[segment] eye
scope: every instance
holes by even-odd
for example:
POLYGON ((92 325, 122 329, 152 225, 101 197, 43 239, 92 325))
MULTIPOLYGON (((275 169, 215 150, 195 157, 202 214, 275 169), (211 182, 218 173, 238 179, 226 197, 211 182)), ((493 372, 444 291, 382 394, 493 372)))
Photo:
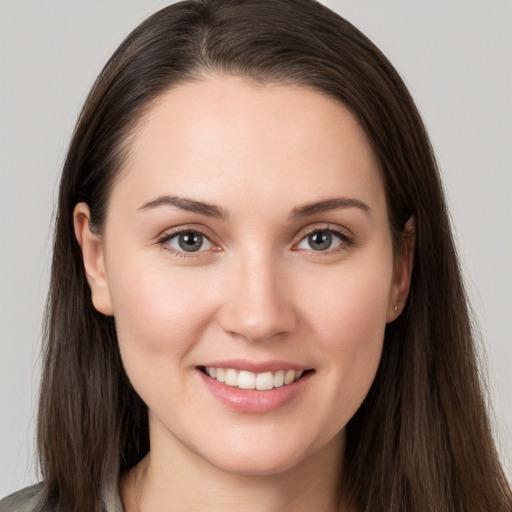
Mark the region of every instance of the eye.
POLYGON ((318 229, 311 232, 300 241, 295 248, 299 249, 310 250, 318 252, 331 250, 339 248, 344 243, 346 244, 351 242, 345 234, 329 229, 318 229))
POLYGON ((186 230, 166 236, 165 238, 160 241, 161 244, 165 244, 171 248, 176 252, 181 253, 191 253, 203 251, 210 249, 213 245, 211 241, 204 235, 201 232, 192 230, 186 230))

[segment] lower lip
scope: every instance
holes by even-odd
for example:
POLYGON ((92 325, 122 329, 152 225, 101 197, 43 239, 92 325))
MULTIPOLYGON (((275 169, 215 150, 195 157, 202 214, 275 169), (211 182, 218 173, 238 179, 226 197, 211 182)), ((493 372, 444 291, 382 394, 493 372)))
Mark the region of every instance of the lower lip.
POLYGON ((250 413, 266 413, 274 411, 286 405, 295 399, 305 388, 313 372, 309 372, 293 383, 269 390, 265 391, 251 390, 244 390, 237 387, 229 386, 214 379, 208 376, 200 370, 198 371, 203 381, 211 393, 222 403, 232 410, 239 412, 250 413))

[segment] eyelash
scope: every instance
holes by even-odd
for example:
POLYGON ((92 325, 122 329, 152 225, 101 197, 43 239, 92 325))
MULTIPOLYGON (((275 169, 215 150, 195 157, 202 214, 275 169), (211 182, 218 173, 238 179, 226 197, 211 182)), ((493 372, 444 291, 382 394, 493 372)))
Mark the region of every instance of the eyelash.
MULTIPOLYGON (((343 251, 348 247, 353 246, 355 242, 352 236, 343 230, 332 228, 329 224, 321 227, 315 226, 307 229, 302 233, 299 241, 293 245, 292 250, 299 252, 297 247, 311 235, 317 233, 327 233, 340 239, 340 246, 333 249, 327 249, 324 251, 316 251, 312 249, 309 251, 315 255, 330 254, 343 251)), ((163 234, 157 241, 157 244, 177 257, 197 257, 198 253, 206 252, 204 250, 192 251, 180 251, 169 245, 170 240, 182 234, 190 233, 199 234, 213 246, 216 252, 222 250, 219 245, 213 242, 211 236, 207 234, 199 228, 192 228, 188 227, 163 234)))
POLYGON ((215 247, 220 247, 214 243, 209 235, 199 228, 193 227, 195 228, 187 227, 188 228, 179 229, 175 231, 165 233, 157 240, 157 244, 174 255, 178 257, 184 257, 184 258, 197 256, 197 253, 206 252, 201 250, 197 251, 191 251, 187 253, 187 251, 181 251, 174 248, 169 243, 173 238, 177 237, 182 234, 192 233, 195 234, 200 234, 201 236, 215 247))
POLYGON ((320 227, 316 226, 306 229, 301 235, 300 241, 294 244, 294 248, 300 244, 313 234, 318 233, 327 233, 340 239, 340 246, 333 249, 328 249, 324 251, 318 251, 310 250, 311 253, 320 256, 340 252, 347 249, 348 247, 352 247, 355 243, 354 238, 346 231, 338 228, 334 228, 329 225, 327 225, 320 227))

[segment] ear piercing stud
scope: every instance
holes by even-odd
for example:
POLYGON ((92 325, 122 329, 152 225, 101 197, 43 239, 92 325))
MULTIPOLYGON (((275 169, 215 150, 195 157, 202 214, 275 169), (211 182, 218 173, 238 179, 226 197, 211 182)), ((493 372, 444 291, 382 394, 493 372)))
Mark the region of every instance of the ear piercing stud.
POLYGON ((396 304, 394 307, 394 311, 397 312, 398 311, 398 307, 396 304))

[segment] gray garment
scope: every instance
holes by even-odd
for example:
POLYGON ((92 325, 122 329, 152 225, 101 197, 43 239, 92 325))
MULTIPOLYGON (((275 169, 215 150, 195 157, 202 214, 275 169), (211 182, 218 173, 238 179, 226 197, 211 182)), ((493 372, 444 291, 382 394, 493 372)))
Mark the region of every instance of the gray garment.
MULTIPOLYGON (((23 489, 12 494, 0 500, 0 512, 52 512, 53 508, 43 504, 42 495, 43 484, 41 483, 23 489)), ((123 512, 123 509, 119 493, 116 491, 111 493, 111 501, 104 500, 103 510, 106 512, 123 512)))
POLYGON ((37 484, 16 492, 6 497, 0 501, 0 512, 35 512, 41 510, 40 504, 42 484, 37 484))

